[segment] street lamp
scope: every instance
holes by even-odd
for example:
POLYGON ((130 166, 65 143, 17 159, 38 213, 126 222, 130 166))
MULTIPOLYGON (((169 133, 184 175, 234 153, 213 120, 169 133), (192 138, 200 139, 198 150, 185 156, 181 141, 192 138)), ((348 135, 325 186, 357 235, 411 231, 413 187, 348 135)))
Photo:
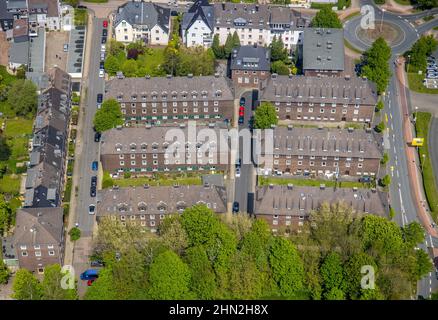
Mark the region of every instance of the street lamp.
POLYGON ((418 110, 418 106, 415 106, 414 121, 415 124, 416 122, 418 110))
POLYGON ((410 60, 410 56, 408 53, 407 58, 408 56, 407 67, 407 73, 409 73, 409 66, 410 60))
POLYGON ((422 154, 423 161, 421 161, 421 170, 423 174, 423 167, 426 155, 424 154, 422 154))
POLYGON ((380 32, 382 32, 383 25, 383 21, 384 13, 386 10, 382 8, 382 14, 381 21, 380 32))

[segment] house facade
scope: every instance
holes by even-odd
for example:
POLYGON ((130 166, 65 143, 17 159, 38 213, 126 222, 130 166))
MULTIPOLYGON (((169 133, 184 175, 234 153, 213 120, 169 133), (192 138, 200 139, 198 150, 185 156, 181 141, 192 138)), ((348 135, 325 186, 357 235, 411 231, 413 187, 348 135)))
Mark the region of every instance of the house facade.
POLYGON ((116 40, 120 42, 127 43, 138 41, 142 41, 147 44, 154 45, 167 45, 169 40, 170 26, 170 9, 162 7, 156 4, 150 2, 136 1, 131 1, 118 8, 114 18, 114 32, 116 40))
POLYGON ((195 2, 183 16, 181 27, 181 32, 183 43, 188 47, 197 46, 210 47, 213 39, 213 7, 208 2, 208 0, 199 0, 195 2))
POLYGON ((227 212, 226 191, 225 187, 221 187, 205 184, 207 185, 187 185, 163 186, 151 187, 147 185, 133 188, 121 188, 115 187, 99 191, 96 217, 98 222, 105 217, 119 221, 123 224, 131 223, 135 223, 146 228, 152 232, 156 232, 162 222, 166 217, 180 214, 187 208, 197 204, 203 204, 218 214, 227 212))
POLYGON ((229 121, 233 118, 234 104, 234 97, 231 82, 228 78, 223 77, 217 76, 182 77, 126 78, 120 79, 116 78, 106 82, 105 99, 115 98, 119 103, 126 123, 135 124, 173 125, 190 120, 196 120, 200 123, 207 123, 225 121, 229 121))
POLYGON ((43 274, 45 266, 55 264, 63 265, 64 240, 63 215, 63 210, 60 206, 53 208, 27 208, 19 209, 16 215, 16 224, 12 241, 20 268, 24 268, 35 273, 43 274))
POLYGON ((325 176, 329 178, 349 176, 355 177, 360 176, 374 177, 378 174, 382 152, 381 147, 373 133, 364 130, 344 129, 312 128, 295 128, 276 127, 273 131, 273 154, 267 154, 262 142, 262 154, 266 160, 261 170, 265 174, 277 173, 275 174, 325 176))
POLYGON ((230 59, 230 64, 231 78, 235 86, 258 89, 262 81, 266 80, 270 75, 270 53, 269 49, 259 46, 257 44, 250 46, 243 46, 233 49, 230 59))
POLYGON ((299 187, 291 185, 284 186, 274 185, 268 185, 270 186, 256 187, 255 204, 255 210, 254 214, 257 219, 264 219, 268 224, 273 232, 277 234, 281 230, 287 232, 296 231, 300 232, 306 222, 314 211, 318 210, 323 205, 333 205, 338 203, 342 203, 352 208, 353 212, 359 214, 372 214, 382 216, 387 216, 389 207, 387 195, 374 189, 366 189, 328 188, 323 185, 319 187, 299 187))
POLYGON ((262 91, 260 101, 263 102, 271 102, 275 107, 280 120, 291 120, 333 122, 337 122, 344 121, 349 122, 372 123, 374 112, 377 101, 377 92, 374 84, 365 79, 359 78, 292 76, 280 76, 273 74, 262 91))
POLYGON ((117 175, 124 172, 131 172, 137 174, 150 174, 157 172, 202 171, 206 173, 210 171, 226 171, 229 163, 229 155, 228 148, 223 148, 228 140, 228 130, 223 131, 218 127, 196 127, 196 136, 190 137, 189 127, 150 126, 146 128, 140 127, 118 128, 103 132, 101 140, 100 157, 103 169, 113 175, 117 175), (208 137, 201 135, 207 133, 208 137))

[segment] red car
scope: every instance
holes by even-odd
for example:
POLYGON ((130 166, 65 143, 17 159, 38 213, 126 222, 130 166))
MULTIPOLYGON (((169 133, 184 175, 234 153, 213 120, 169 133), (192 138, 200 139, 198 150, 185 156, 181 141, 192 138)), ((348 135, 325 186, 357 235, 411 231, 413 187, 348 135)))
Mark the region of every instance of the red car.
POLYGON ((91 279, 87 281, 87 286, 91 286, 92 284, 95 280, 96 279, 91 279))
POLYGON ((103 22, 103 27, 106 28, 108 27, 108 22, 109 21, 105 20, 103 22))

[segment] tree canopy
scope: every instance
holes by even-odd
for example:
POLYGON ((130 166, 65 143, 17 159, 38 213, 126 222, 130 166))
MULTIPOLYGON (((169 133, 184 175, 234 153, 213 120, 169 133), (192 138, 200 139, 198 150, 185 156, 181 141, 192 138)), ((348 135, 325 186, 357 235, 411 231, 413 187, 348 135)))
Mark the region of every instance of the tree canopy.
POLYGON ((25 269, 20 269, 16 272, 13 284, 13 298, 19 300, 41 300, 42 296, 42 287, 38 280, 29 270, 25 269))
POLYGON ((94 125, 96 131, 101 132, 114 128, 119 125, 123 125, 124 121, 123 120, 123 116, 118 102, 114 99, 108 99, 110 100, 105 100, 102 104, 101 108, 97 110, 93 121, 94 125))
POLYGON ((276 125, 278 122, 277 113, 274 106, 271 103, 267 102, 262 102, 256 109, 255 113, 254 114, 254 124, 256 128, 261 129, 266 129, 271 128, 272 125, 276 125))
POLYGON ((66 289, 62 288, 62 281, 63 277, 67 275, 67 273, 61 273, 61 266, 58 264, 54 264, 45 267, 43 280, 41 284, 42 290, 42 300, 75 300, 78 298, 76 286, 76 282, 73 289, 66 289))
POLYGON ((314 17, 311 22, 311 26, 314 28, 336 28, 340 29, 342 28, 342 24, 336 13, 330 7, 326 6, 323 6, 317 13, 314 17))
POLYGON ((20 116, 24 116, 31 117, 35 114, 37 108, 37 104, 38 98, 36 85, 30 80, 20 79, 14 82, 13 82, 8 92, 7 102, 16 115, 20 116))
POLYGON ((407 59, 407 64, 408 72, 416 72, 420 70, 424 73, 426 72, 427 64, 427 57, 436 49, 438 42, 432 35, 427 36, 421 36, 414 44, 411 49, 404 54, 407 59))

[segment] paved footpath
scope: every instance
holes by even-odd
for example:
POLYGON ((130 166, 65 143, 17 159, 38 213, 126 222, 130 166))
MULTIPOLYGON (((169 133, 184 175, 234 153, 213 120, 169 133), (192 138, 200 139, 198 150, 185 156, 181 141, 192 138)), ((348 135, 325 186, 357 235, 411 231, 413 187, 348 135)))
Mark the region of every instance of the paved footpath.
MULTIPOLYGON (((430 216, 426 211, 424 206, 420 205, 425 200, 424 195, 422 196, 423 187, 421 183, 421 176, 418 169, 416 157, 416 148, 407 146, 405 150, 407 158, 408 173, 410 177, 411 188, 411 192, 414 200, 414 204, 417 208, 418 217, 429 235, 434 237, 438 237, 438 233, 431 225, 432 220, 430 216)), ((404 59, 399 57, 399 63, 397 64, 396 73, 397 85, 400 93, 399 100, 403 114, 403 118, 404 138, 406 143, 412 142, 413 133, 413 129, 409 114, 406 95, 406 79, 404 69, 404 59)))

